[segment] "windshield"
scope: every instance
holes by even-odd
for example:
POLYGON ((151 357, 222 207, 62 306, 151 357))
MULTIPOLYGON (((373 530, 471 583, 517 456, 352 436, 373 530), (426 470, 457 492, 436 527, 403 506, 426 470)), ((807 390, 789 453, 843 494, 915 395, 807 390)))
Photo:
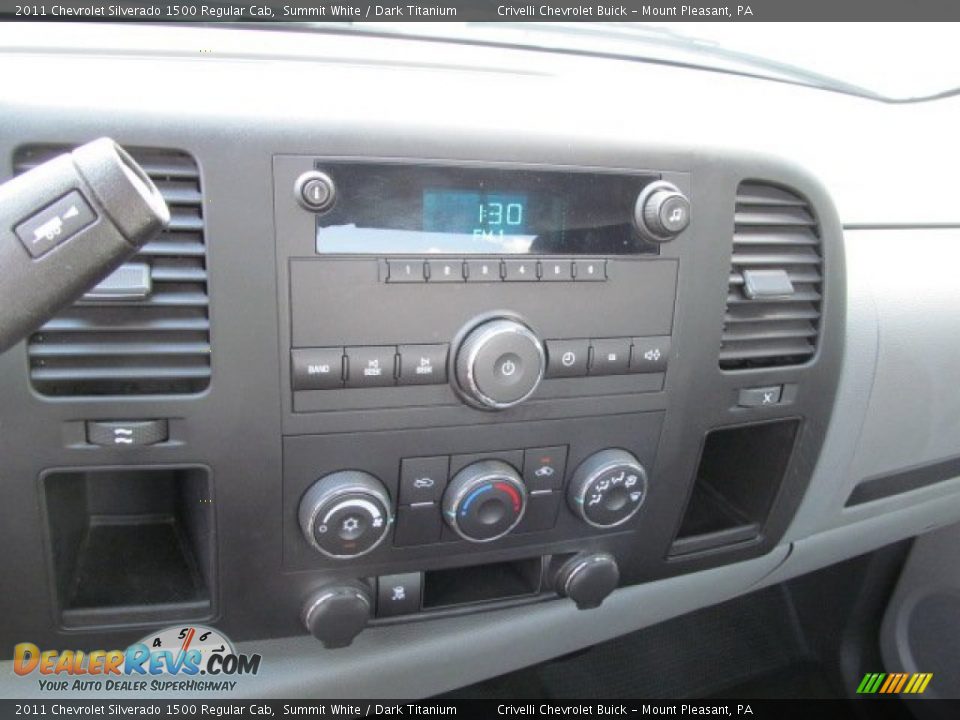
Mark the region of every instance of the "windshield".
POLYGON ((311 23, 315 29, 344 30, 496 44, 631 58, 765 77, 895 102, 919 101, 956 93, 960 87, 960 27, 952 23, 746 23, 698 22, 646 24, 640 23, 536 23, 375 22, 371 23, 311 23))

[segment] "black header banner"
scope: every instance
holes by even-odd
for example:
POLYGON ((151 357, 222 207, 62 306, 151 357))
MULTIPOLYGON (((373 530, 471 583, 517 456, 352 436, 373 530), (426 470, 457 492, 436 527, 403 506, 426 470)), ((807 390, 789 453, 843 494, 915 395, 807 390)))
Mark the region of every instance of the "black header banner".
POLYGON ((48 718, 57 717, 89 718, 106 717, 248 718, 255 720, 296 717, 345 718, 365 717, 384 718, 433 717, 521 720, 528 718, 659 718, 663 716, 678 718, 741 718, 745 720, 808 720, 812 718, 839 719, 867 717, 873 720, 915 720, 911 708, 923 708, 920 717, 957 717, 960 712, 960 700, 920 700, 904 701, 894 698, 882 700, 627 700, 540 701, 528 700, 330 700, 318 701, 284 700, 171 698, 146 700, 0 700, 0 719, 32 717, 48 718))
POLYGON ((940 0, 759 0, 740 0, 730 3, 719 0, 693 0, 689 2, 672 2, 660 0, 622 0, 618 2, 579 2, 575 0, 438 0, 379 2, 299 0, 250 2, 234 2, 185 0, 153 2, 113 0, 90 0, 30 1, 0 0, 0 18, 13 21, 62 21, 205 22, 425 22, 436 21, 473 22, 496 21, 523 22, 561 22, 614 21, 624 22, 694 21, 727 22, 740 21, 880 21, 895 22, 960 20, 960 3, 940 0))

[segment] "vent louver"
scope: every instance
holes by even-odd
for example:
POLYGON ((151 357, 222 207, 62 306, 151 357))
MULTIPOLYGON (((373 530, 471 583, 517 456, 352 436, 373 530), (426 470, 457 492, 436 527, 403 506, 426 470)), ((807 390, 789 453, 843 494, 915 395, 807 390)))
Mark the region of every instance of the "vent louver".
MULTIPOLYGON (((132 276, 149 268, 149 279, 141 296, 109 297, 109 293, 90 293, 44 325, 28 342, 31 383, 42 394, 61 396, 142 395, 194 393, 204 390, 211 380, 210 333, 202 193, 198 166, 191 156, 178 151, 134 148, 130 152, 158 187, 171 210, 170 228, 140 250, 120 271, 132 276)), ((18 149, 13 160, 15 172, 22 173, 70 148, 59 146, 31 146, 18 149)))
POLYGON ((732 260, 719 362, 722 369, 735 369, 803 364, 815 353, 819 329, 823 283, 821 245, 818 225, 810 204, 789 190, 759 182, 743 182, 737 190, 732 260))

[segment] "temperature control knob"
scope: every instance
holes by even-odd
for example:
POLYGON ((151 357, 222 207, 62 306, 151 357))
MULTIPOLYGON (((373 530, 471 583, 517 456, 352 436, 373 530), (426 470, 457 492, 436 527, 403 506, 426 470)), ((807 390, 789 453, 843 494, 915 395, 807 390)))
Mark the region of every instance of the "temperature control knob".
POLYGON ((475 328, 466 336, 457 353, 455 366, 456 382, 459 390, 469 403, 481 408, 498 410, 514 406, 532 395, 539 385, 545 370, 545 353, 541 341, 528 327, 517 320, 498 318, 484 323, 475 328))
POLYGON ((647 239, 660 243, 669 241, 686 229, 690 222, 691 210, 690 202, 678 188, 670 183, 659 181, 646 186, 639 196, 635 206, 635 223, 638 229, 647 239))
POLYGON ((485 460, 470 465, 461 470, 448 485, 443 498, 444 517, 449 526, 463 538, 472 542, 487 542, 495 540, 509 533, 521 520, 525 511, 527 495, 524 484, 512 466, 499 460, 485 460))
POLYGON ((646 497, 648 482, 646 471, 633 455, 621 449, 607 449, 588 457, 575 471, 568 492, 568 502, 572 511, 587 523, 597 528, 609 528, 625 523, 638 512, 646 497))
POLYGON ((312 547, 332 558, 351 558, 370 552, 386 537, 392 520, 390 498, 382 484, 376 477, 361 471, 350 470, 336 472, 320 479, 304 494, 299 507, 299 521, 303 534, 312 547))
POLYGON ((567 560, 556 573, 553 584, 555 590, 560 596, 572 599, 580 610, 598 607, 603 601, 619 584, 619 572, 615 557, 606 553, 581 553, 567 560))

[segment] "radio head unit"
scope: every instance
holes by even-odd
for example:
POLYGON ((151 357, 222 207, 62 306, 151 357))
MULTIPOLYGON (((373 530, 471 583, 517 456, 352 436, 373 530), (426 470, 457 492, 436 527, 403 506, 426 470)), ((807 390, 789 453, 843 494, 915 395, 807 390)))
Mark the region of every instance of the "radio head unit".
POLYGON ((637 201, 646 188, 660 179, 657 174, 625 174, 562 170, 508 169, 484 167, 319 161, 313 180, 305 180, 302 187, 324 201, 316 220, 316 250, 318 254, 382 255, 623 255, 658 254, 659 246, 643 233, 643 212, 637 201))

